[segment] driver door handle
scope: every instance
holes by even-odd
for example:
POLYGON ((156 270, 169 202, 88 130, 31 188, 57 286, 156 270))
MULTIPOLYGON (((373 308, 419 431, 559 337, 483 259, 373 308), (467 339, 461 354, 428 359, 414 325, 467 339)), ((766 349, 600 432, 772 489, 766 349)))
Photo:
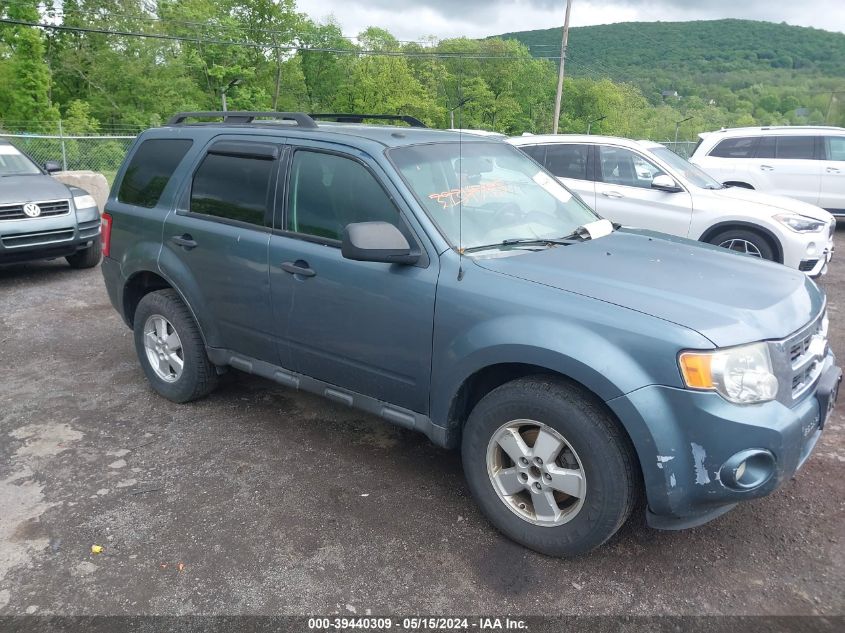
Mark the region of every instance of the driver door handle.
POLYGON ((760 169, 764 171, 773 171, 775 167, 768 165, 763 164, 765 165, 760 165, 760 169))
POLYGON ((621 193, 616 191, 604 191, 600 193, 602 195, 609 198, 622 198, 625 196, 621 193))
POLYGON ((182 247, 186 250, 190 250, 194 248, 198 245, 191 235, 186 233, 187 234, 173 236, 170 238, 172 242, 182 247))
POLYGON ((293 262, 283 262, 280 266, 282 270, 288 273, 305 277, 312 277, 316 276, 316 272, 303 262, 304 266, 293 262))

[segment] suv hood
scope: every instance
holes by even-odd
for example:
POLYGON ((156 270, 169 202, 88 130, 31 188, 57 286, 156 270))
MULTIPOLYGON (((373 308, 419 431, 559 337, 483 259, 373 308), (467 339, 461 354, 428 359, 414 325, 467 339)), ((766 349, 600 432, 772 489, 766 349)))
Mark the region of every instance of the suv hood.
POLYGON ((72 195, 66 186, 50 176, 44 175, 24 175, 22 176, 10 176, 0 177, 0 204, 35 202, 64 199, 70 199, 72 195))
POLYGON ((717 199, 736 202, 760 204, 771 208, 777 212, 789 212, 796 213, 829 223, 833 217, 828 212, 814 205, 783 196, 765 194, 755 190, 751 190, 740 187, 730 187, 722 189, 705 190, 717 199))
POLYGON ((551 247, 542 251, 504 257, 475 258, 476 264, 486 269, 618 305, 695 330, 720 347, 785 337, 805 325, 821 310, 825 300, 822 291, 804 274, 777 264, 730 252, 720 248, 648 231, 622 229, 606 237, 566 246, 551 247))

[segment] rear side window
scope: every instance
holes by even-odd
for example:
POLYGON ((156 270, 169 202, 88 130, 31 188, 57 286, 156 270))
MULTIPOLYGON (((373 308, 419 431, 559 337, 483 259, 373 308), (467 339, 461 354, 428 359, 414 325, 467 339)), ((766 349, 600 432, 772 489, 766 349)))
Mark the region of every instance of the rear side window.
POLYGON ((815 158, 815 137, 809 136, 782 136, 777 137, 775 157, 779 159, 804 159, 811 160, 815 158))
POLYGON ((826 155, 828 160, 837 161, 845 161, 845 136, 841 137, 825 137, 826 155))
POLYGON ((265 226, 272 172, 276 162, 272 157, 236 156, 223 154, 209 153, 204 159, 194 176, 191 190, 190 211, 194 213, 261 226, 265 226))
POLYGON ((757 137, 739 137, 725 139, 719 142, 717 146, 710 152, 710 156, 726 158, 748 158, 753 157, 758 139, 757 137))
POLYGON ((172 176, 174 171, 194 142, 188 139, 150 139, 143 142, 133 156, 125 173, 118 192, 118 200, 124 203, 149 208, 155 207, 164 189, 172 176))
POLYGON ((587 169, 588 146, 572 144, 553 144, 546 147, 545 168, 556 177, 584 180, 588 180, 587 169))

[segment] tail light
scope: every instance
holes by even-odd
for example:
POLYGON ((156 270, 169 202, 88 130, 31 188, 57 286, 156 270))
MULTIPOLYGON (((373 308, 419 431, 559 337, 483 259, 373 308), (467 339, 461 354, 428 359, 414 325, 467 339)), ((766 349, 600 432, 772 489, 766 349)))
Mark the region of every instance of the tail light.
POLYGON ((112 218, 108 213, 103 213, 101 219, 101 232, 102 252, 103 256, 108 257, 110 254, 112 218))

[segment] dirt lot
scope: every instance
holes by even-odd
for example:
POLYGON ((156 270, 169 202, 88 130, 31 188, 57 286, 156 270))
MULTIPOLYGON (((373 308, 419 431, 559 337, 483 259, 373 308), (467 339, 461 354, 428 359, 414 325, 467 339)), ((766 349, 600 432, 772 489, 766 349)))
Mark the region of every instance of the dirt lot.
MULTIPOLYGON (((815 453, 800 474, 771 497, 749 503, 706 526, 684 532, 656 532, 633 520, 607 546, 587 557, 569 561, 546 558, 514 545, 495 532, 477 511, 464 484, 458 454, 436 448, 423 437, 315 397, 297 393, 255 377, 235 374, 213 397, 191 405, 174 405, 152 394, 137 363, 130 334, 108 302, 99 270, 74 272, 61 261, 0 268, 0 614, 331 614, 399 614, 845 614, 845 406, 840 406, 815 453), (102 555, 90 554, 94 544, 104 547, 102 555)), ((829 293, 833 350, 845 359, 845 256, 821 282, 829 293)))

